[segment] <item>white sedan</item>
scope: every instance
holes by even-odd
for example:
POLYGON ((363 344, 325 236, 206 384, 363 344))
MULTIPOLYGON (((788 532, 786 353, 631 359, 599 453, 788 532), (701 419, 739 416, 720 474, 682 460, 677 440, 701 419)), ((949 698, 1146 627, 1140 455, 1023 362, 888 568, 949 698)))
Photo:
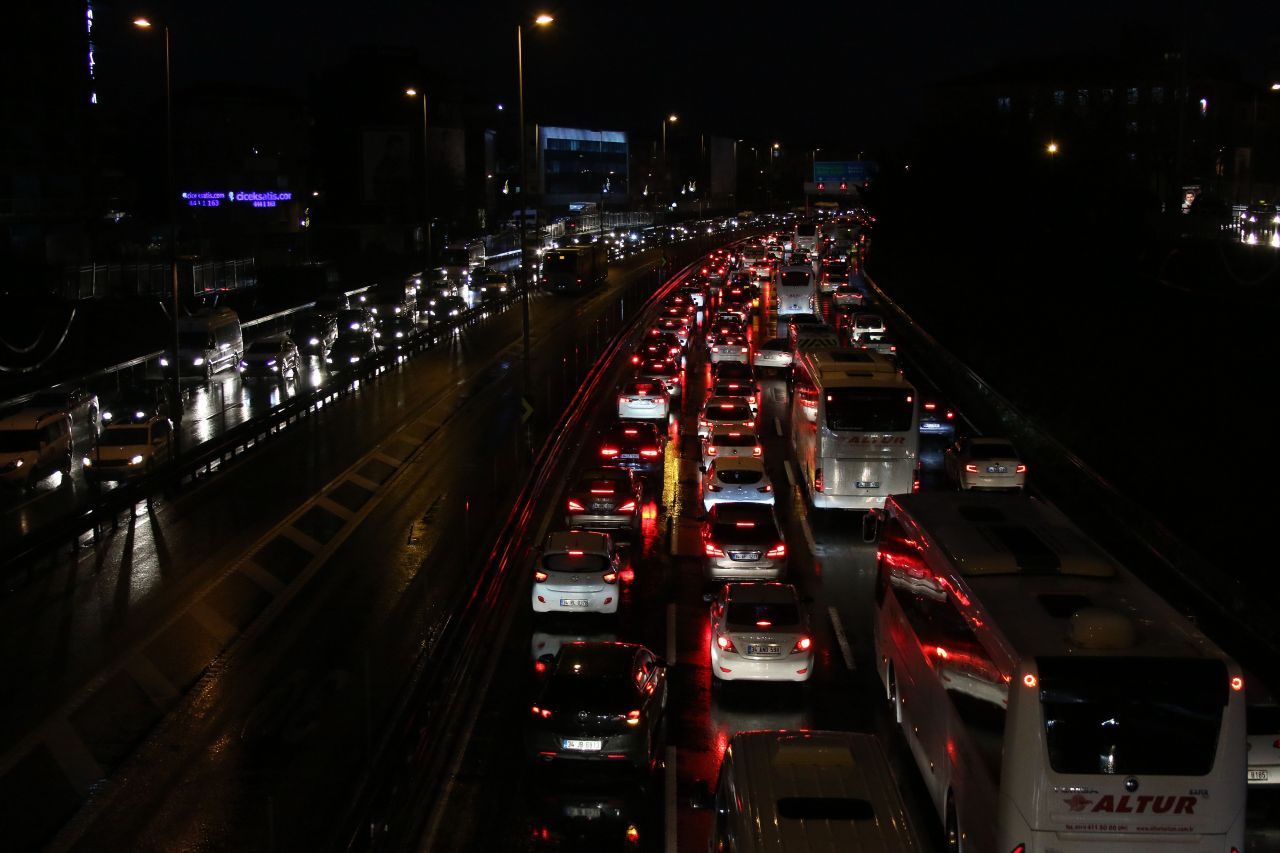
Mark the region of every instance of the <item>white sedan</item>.
POLYGON ((746 680, 804 682, 810 679, 814 664, 814 645, 804 608, 795 587, 790 584, 771 582, 727 583, 710 601, 710 668, 715 681, 746 680))
POLYGON ((644 380, 626 382, 619 391, 618 404, 618 419, 641 419, 666 420, 670 412, 670 396, 661 382, 644 380))
POLYGON ((699 415, 698 433, 701 438, 707 438, 716 425, 728 425, 747 430, 755 430, 755 417, 749 404, 740 397, 718 397, 712 396, 706 401, 699 415))
POLYGON ((733 335, 723 335, 710 348, 709 359, 712 364, 727 361, 735 361, 743 363, 750 363, 750 347, 745 337, 733 335))
POLYGON ((780 369, 784 370, 790 368, 793 362, 793 354, 789 342, 784 338, 773 338, 757 345, 752 360, 753 365, 761 368, 780 369))
POLYGON ((774 491, 761 459, 753 456, 735 456, 714 459, 709 466, 699 466, 704 470, 703 483, 703 506, 709 511, 711 507, 721 503, 752 503, 773 505, 775 501, 774 491))
POLYGON ((962 490, 1010 490, 1019 491, 1024 488, 1027 468, 1008 439, 988 437, 962 437, 946 450, 944 457, 944 467, 949 478, 962 490))
POLYGON ((740 429, 730 426, 719 426, 714 428, 706 440, 702 442, 702 466, 710 466, 717 458, 744 457, 762 458, 763 449, 758 436, 753 431, 740 429))

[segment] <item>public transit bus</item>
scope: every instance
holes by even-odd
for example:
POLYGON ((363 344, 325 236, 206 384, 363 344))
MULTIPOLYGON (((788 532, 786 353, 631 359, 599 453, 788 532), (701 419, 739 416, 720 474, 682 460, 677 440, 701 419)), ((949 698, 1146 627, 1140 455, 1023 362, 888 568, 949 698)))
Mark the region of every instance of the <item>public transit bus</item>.
POLYGON ((813 222, 799 222, 794 226, 793 237, 793 247, 797 250, 802 250, 810 252, 815 250, 817 242, 818 226, 813 222))
POLYGON ((774 283, 778 316, 801 313, 816 313, 816 283, 812 266, 779 266, 774 283))
POLYGON ((544 253, 542 261, 542 284, 545 289, 557 292, 580 292, 596 288, 606 281, 608 261, 604 244, 587 244, 548 250, 544 253))
POLYGON ((868 510, 883 507, 889 495, 912 492, 918 485, 919 408, 915 390, 887 357, 869 350, 835 349, 795 352, 790 413, 792 443, 801 481, 814 507, 868 510))
POLYGON ((1165 853, 1169 851, 1243 853, 1247 786, 1245 696, 1242 670, 1177 611, 1096 546, 1058 510, 1023 495, 935 492, 891 497, 879 517, 874 642, 877 667, 892 709, 944 827, 949 849, 963 853, 1165 853))

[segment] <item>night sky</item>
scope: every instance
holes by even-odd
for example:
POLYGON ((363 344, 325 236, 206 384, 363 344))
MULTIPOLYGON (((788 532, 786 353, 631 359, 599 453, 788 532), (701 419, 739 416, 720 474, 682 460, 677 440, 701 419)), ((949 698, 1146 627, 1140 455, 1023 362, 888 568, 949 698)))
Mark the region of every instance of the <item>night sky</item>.
MULTIPOLYGON (((353 45, 412 45, 437 71, 438 81, 477 100, 515 102, 515 23, 544 10, 558 17, 551 29, 525 31, 526 102, 531 122, 578 123, 657 136, 663 114, 675 111, 683 119, 680 131, 783 140, 795 145, 895 142, 909 132, 923 86, 1010 62, 1091 50, 1153 56, 1178 46, 1181 15, 1176 1, 1031 3, 1022 0, 959 3, 745 2, 562 0, 543 6, 509 2, 403 2, 372 0, 357 3, 223 0, 211 3, 170 3, 176 87, 212 80, 249 82, 305 93, 308 74, 342 60, 353 45)), ((1243 74, 1259 81, 1280 67, 1280 13, 1274 3, 1185 0, 1190 55, 1225 57, 1238 63, 1243 74)), ((141 35, 126 24, 140 8, 122 0, 98 2, 100 93, 108 99, 127 98, 155 80, 154 62, 141 35)))

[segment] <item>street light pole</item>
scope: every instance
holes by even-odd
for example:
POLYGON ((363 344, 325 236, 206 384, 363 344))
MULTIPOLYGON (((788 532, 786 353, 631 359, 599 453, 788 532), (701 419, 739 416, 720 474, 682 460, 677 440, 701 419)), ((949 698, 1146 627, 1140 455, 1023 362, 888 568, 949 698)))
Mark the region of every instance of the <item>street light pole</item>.
MULTIPOLYGON (((529 292, 530 288, 529 267, 526 244, 527 194, 528 175, 527 170, 523 76, 522 23, 517 23, 518 112, 518 138, 520 157, 520 255, 522 287, 522 312, 523 372, 525 395, 532 393, 531 367, 530 312, 529 292)), ((552 15, 540 14, 534 21, 535 25, 544 26, 553 22, 552 15)))
MULTIPOLYGON (((180 423, 182 418, 180 366, 179 361, 179 335, 180 303, 178 268, 177 223, 174 158, 171 71, 171 41, 169 25, 166 21, 163 25, 165 82, 166 189, 170 231, 170 270, 173 319, 172 323, 171 382, 171 395, 170 414, 175 422, 180 423)), ((140 29, 150 29, 154 26, 149 18, 139 17, 132 22, 140 29)), ((175 445, 175 457, 181 452, 180 430, 175 445)))
POLYGON ((428 169, 429 165, 428 146, 428 109, 426 91, 419 93, 415 88, 409 88, 404 91, 410 97, 421 95, 422 115, 423 191, 424 242, 425 248, 424 275, 428 270, 431 262, 432 252, 431 220, 429 206, 429 186, 428 169))

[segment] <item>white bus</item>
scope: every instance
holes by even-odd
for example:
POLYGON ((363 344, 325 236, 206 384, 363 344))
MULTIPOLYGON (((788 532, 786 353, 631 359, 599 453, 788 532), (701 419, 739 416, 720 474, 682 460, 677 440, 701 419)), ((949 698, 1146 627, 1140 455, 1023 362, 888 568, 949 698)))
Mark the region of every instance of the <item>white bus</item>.
POLYGON ((795 225, 792 238, 794 249, 810 252, 814 251, 817 242, 818 226, 812 222, 800 222, 795 225))
POLYGON ((775 294, 777 301, 777 315, 783 315, 802 313, 816 313, 816 282, 812 266, 780 266, 775 279, 775 294))
POLYGON ((1244 850, 1246 779, 1245 693, 1241 669, 1174 609, 1111 559, 1054 508, 1026 496, 938 492, 890 498, 880 522, 874 636, 877 667, 893 711, 942 821, 949 849, 961 853, 1151 853, 1172 851, 1231 853, 1244 850))
POLYGON ((799 471, 799 476, 815 508, 873 509, 883 507, 888 495, 912 492, 918 485, 918 430, 919 410, 915 390, 886 356, 867 350, 834 349, 823 351, 797 350, 794 361, 790 414, 792 442, 799 471))

